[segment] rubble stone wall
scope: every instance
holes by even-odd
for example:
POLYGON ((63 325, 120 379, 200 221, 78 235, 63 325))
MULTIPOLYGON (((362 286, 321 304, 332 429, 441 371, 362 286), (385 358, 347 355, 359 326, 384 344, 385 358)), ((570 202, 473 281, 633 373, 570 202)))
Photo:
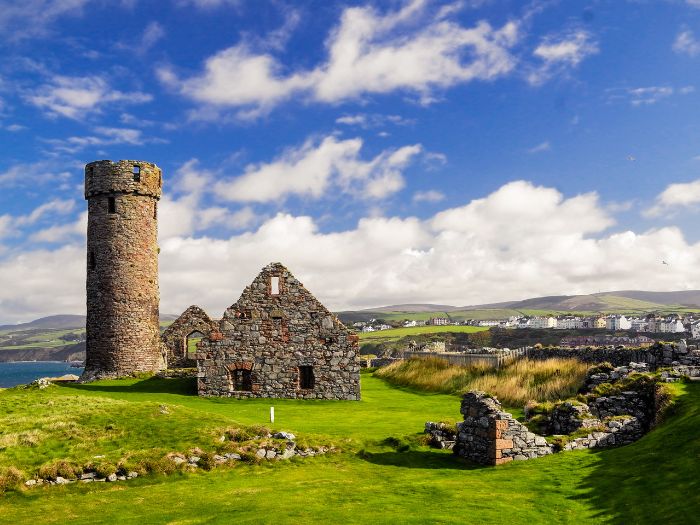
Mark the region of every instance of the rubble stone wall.
POLYGON ((257 397, 360 400, 360 372, 358 337, 352 333, 330 312, 281 264, 273 263, 264 268, 252 284, 246 287, 238 301, 228 308, 218 325, 218 329, 200 342, 197 353, 198 393, 204 396, 223 396, 244 398, 257 397), (303 388, 304 373, 311 369, 312 388, 303 388), (279 293, 274 293, 273 278, 278 283, 279 293))
POLYGON ((187 348, 187 337, 194 332, 200 332, 205 336, 209 335, 212 331, 217 330, 218 324, 211 320, 204 310, 194 304, 183 312, 161 335, 162 351, 166 364, 168 368, 187 368, 196 366, 196 359, 194 355, 188 355, 187 348))
POLYGON ((164 368, 160 345, 157 228, 157 206, 161 193, 162 177, 161 170, 154 164, 141 161, 125 160, 114 162, 106 160, 87 164, 85 170, 85 197, 88 201, 87 260, 87 278, 86 363, 83 379, 87 380, 103 377, 119 377, 139 372, 156 371, 164 368))
POLYGON ((690 348, 683 342, 678 343, 658 343, 648 348, 640 349, 583 347, 573 348, 554 347, 548 348, 529 348, 526 353, 526 357, 533 359, 568 358, 574 358, 589 363, 596 363, 609 362, 615 366, 623 366, 631 362, 646 363, 653 369, 672 366, 676 364, 691 366, 700 366, 700 351, 690 348))
POLYGON ((454 453, 479 464, 490 465, 498 465, 515 460, 527 460, 553 453, 553 447, 547 443, 546 439, 529 431, 523 424, 514 419, 512 415, 501 410, 501 405, 499 401, 483 392, 474 391, 466 393, 463 397, 460 410, 465 420, 457 425, 457 439, 453 449, 454 453))

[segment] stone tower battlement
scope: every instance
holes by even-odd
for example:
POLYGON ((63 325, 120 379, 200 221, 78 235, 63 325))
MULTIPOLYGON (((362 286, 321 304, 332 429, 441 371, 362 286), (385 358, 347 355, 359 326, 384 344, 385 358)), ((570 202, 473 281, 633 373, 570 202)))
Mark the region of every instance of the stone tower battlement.
POLYGON ((155 164, 136 160, 123 160, 116 162, 103 160, 91 162, 85 166, 85 199, 98 195, 114 193, 126 193, 143 196, 149 196, 160 200, 162 188, 162 172, 155 164))
POLYGON ((86 363, 83 379, 126 376, 138 372, 158 371, 164 365, 160 346, 157 227, 158 201, 161 195, 162 172, 155 164, 134 160, 115 161, 103 160, 87 164, 85 170, 85 197, 88 201, 87 263, 87 320, 86 363))

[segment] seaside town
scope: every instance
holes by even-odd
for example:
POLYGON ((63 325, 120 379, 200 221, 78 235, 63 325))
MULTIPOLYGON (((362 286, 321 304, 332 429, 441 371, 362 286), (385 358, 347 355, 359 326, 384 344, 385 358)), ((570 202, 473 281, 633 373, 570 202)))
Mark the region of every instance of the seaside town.
POLYGON ((548 329, 571 330, 604 330, 621 331, 626 330, 644 333, 690 333, 692 338, 700 338, 700 315, 696 314, 681 315, 677 314, 661 315, 651 313, 642 316, 628 317, 624 315, 612 315, 584 316, 567 315, 557 316, 511 316, 505 319, 473 320, 475 319, 455 320, 445 317, 433 317, 427 320, 386 321, 379 319, 372 319, 367 322, 354 322, 353 327, 357 330, 366 333, 403 327, 464 325, 508 329, 548 329))

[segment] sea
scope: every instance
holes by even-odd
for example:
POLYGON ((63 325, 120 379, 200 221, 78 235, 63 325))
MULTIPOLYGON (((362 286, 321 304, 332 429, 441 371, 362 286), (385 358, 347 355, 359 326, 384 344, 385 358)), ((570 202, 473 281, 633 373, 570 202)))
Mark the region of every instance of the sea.
POLYGON ((72 374, 79 375, 83 372, 83 368, 77 368, 71 367, 70 363, 64 362, 0 362, 0 388, 7 388, 22 384, 26 384, 42 377, 58 377, 67 374, 72 374))

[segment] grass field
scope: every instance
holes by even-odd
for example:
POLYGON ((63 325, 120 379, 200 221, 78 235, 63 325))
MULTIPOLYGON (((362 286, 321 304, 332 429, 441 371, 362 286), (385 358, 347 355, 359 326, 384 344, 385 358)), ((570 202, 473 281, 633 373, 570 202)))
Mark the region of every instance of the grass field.
MULTIPOLYGON (((478 524, 689 523, 700 514, 698 471, 700 467, 700 383, 672 385, 678 397, 674 413, 656 430, 631 446, 613 450, 572 452, 498 467, 477 467, 453 458, 451 454, 415 445, 395 446, 421 431, 424 421, 458 417, 459 399, 455 396, 425 393, 392 387, 374 376, 362 374, 362 402, 202 399, 193 396, 191 380, 129 380, 56 387, 44 391, 8 390, 0 392, 1 436, 31 427, 33 420, 44 435, 33 445, 22 445, 12 461, 28 467, 53 458, 79 454, 114 454, 146 447, 176 448, 210 438, 220 425, 266 423, 269 406, 275 404, 278 427, 302 435, 323 435, 343 442, 344 453, 314 458, 259 465, 246 464, 199 473, 141 477, 130 482, 47 487, 6 494, 0 501, 0 523, 89 524, 99 522, 136 524, 323 523, 474 523, 478 524), (72 420, 75 438, 56 438, 69 427, 72 420), (160 405, 168 406, 169 415, 160 414, 160 405), (77 439, 82 432, 97 439, 77 439)), ((6 465, 10 448, 6 445, 0 456, 6 465)))
POLYGON ((376 343, 399 340, 403 337, 414 335, 438 333, 472 333, 489 330, 487 327, 463 326, 421 326, 417 327, 413 327, 392 329, 373 332, 359 333, 360 342, 371 342, 376 343))

